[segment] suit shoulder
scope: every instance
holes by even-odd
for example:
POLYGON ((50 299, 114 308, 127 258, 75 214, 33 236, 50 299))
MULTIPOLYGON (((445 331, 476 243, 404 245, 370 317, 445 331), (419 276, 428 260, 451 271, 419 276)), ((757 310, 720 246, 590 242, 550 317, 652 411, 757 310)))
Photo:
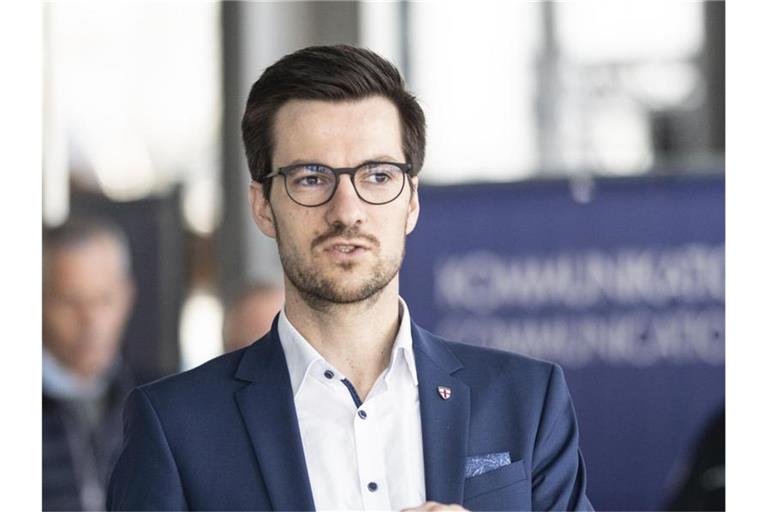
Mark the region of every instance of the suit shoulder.
POLYGON ((230 386, 234 382, 232 378, 247 348, 221 355, 189 370, 167 376, 138 387, 153 399, 162 399, 168 397, 193 396, 200 396, 200 393, 207 394, 219 389, 223 386, 230 386))
POLYGON ((484 347, 438 337, 439 342, 443 342, 462 364, 465 370, 472 373, 478 372, 489 377, 506 375, 524 379, 529 382, 534 381, 545 383, 550 379, 553 373, 561 373, 563 369, 556 363, 539 359, 513 352, 494 348, 484 347))

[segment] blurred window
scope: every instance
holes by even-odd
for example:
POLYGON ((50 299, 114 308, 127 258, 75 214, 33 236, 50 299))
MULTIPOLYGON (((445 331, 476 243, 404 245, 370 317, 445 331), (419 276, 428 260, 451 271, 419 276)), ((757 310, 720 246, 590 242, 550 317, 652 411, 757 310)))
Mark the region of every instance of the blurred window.
POLYGON ((589 1, 581 2, 415 2, 404 4, 404 16, 379 17, 382 24, 362 24, 363 41, 381 39, 365 36, 366 31, 377 30, 392 33, 406 26, 405 44, 407 79, 424 106, 428 124, 428 151, 422 177, 429 182, 506 181, 532 177, 583 174, 629 175, 648 172, 659 164, 655 134, 659 119, 682 126, 690 146, 706 144, 706 134, 695 132, 708 121, 701 105, 706 98, 699 60, 704 43, 704 11, 702 2, 634 1, 611 2, 589 1))
POLYGON ((428 125, 428 147, 423 176, 425 180, 436 183, 482 180, 503 180, 518 179, 530 176, 538 166, 536 150, 535 91, 535 53, 540 36, 539 9, 534 2, 416 2, 408 4, 409 82, 423 105, 428 125))
POLYGON ((694 109, 701 104, 703 83, 696 62, 703 40, 703 8, 700 2, 629 0, 620 2, 588 1, 555 3, 553 24, 556 48, 559 59, 559 106, 553 126, 560 148, 559 157, 551 163, 567 171, 591 170, 604 174, 636 174, 648 171, 656 162, 653 143, 653 116, 659 111, 678 109, 694 109))
MULTIPOLYGON (((204 233, 213 230, 216 204, 221 109, 219 4, 211 2, 178 3, 174 2, 59 2, 45 4, 47 147, 59 148, 55 158, 47 158, 44 173, 55 177, 71 173, 72 180, 79 185, 102 192, 113 200, 134 200, 163 193, 180 183, 184 185, 185 219, 193 230, 204 233)), ((67 195, 58 193, 63 180, 58 179, 46 190, 46 197, 67 200, 67 195)), ((48 211, 62 212, 61 205, 46 204, 48 211)))

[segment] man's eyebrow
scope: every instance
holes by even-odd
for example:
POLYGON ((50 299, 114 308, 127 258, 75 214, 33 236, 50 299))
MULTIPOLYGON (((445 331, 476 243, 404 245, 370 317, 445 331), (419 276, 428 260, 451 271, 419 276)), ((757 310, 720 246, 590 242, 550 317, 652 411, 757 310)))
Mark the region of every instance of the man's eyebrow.
POLYGON ((300 158, 292 161, 284 165, 280 166, 281 167, 287 167, 302 164, 314 164, 327 165, 321 162, 323 161, 317 160, 300 158))
MULTIPOLYGON (((313 164, 322 165, 327 167, 331 167, 331 166, 318 159, 314 159, 298 158, 285 165, 279 167, 286 167, 303 164, 313 164)), ((388 155, 380 155, 374 157, 365 159, 360 161, 357 166, 365 164, 371 162, 398 162, 398 159, 388 155)))
POLYGON ((396 162, 399 160, 395 158, 388 155, 382 155, 376 157, 367 159, 360 163, 363 164, 369 162, 381 161, 382 162, 396 162))

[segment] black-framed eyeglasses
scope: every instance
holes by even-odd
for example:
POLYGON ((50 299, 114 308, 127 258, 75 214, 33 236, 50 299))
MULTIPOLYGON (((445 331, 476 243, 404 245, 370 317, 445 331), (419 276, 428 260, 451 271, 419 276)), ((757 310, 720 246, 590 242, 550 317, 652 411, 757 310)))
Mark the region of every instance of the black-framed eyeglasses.
POLYGON ((282 167, 268 174, 265 179, 283 175, 287 195, 297 204, 307 207, 320 206, 330 201, 336 192, 341 175, 349 174, 354 189, 361 200, 369 204, 380 205, 394 201, 401 194, 412 168, 411 164, 374 161, 370 161, 353 168, 332 168, 321 164, 305 163, 282 167))

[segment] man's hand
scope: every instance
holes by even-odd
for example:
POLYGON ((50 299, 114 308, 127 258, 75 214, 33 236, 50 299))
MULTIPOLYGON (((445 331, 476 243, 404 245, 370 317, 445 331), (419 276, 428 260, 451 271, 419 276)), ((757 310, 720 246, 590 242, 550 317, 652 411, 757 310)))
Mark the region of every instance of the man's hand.
POLYGON ((418 507, 414 508, 405 509, 401 512, 409 512, 428 511, 432 512, 443 511, 459 511, 470 512, 461 506, 456 504, 452 504, 448 505, 432 501, 428 501, 418 507))

